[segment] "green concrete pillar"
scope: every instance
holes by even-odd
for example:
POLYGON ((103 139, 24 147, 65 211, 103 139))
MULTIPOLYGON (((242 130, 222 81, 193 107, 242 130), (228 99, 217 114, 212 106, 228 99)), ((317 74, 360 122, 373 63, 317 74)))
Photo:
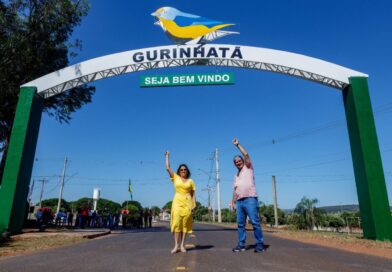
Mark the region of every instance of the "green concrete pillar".
POLYGON ((355 177, 364 237, 369 239, 386 240, 392 241, 392 220, 385 180, 377 136, 367 83, 367 78, 363 77, 349 77, 350 86, 343 90, 343 96, 349 135, 352 155, 355 177))
POLYGON ((0 192, 0 233, 9 232, 12 234, 18 233, 22 230, 29 186, 37 141, 43 105, 42 98, 36 94, 36 87, 21 87, 13 125, 3 176, 0 192))

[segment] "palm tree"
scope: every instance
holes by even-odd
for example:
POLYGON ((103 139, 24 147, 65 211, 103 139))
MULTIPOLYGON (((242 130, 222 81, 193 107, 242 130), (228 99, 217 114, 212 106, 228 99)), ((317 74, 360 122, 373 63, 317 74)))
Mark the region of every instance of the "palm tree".
POLYGON ((307 225, 312 231, 315 225, 314 209, 316 208, 315 205, 319 203, 318 199, 311 199, 304 196, 301 200, 296 206, 294 212, 297 213, 301 214, 304 218, 307 225))

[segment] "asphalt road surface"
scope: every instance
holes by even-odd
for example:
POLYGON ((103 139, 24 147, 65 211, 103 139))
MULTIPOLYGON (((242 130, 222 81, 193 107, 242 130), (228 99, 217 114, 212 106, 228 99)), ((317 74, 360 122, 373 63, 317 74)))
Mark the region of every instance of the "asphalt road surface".
MULTIPOLYGON (((198 224, 194 225, 194 233, 187 241, 188 252, 184 253, 171 254, 170 251, 173 245, 173 239, 168 227, 168 223, 151 229, 134 231, 119 231, 109 236, 66 247, 42 251, 26 255, 0 259, 0 272, 16 272, 31 271, 36 272, 57 271, 82 272, 89 271, 94 272, 103 271, 107 272, 140 271, 270 271, 392 271, 392 261, 386 259, 360 254, 356 254, 314 245, 306 244, 274 237, 265 233, 265 243, 270 246, 265 253, 254 253, 252 248, 244 252, 234 253, 230 250, 236 245, 237 230, 208 225, 198 224)), ((250 230, 247 235, 250 247, 254 243, 253 234, 250 230)))

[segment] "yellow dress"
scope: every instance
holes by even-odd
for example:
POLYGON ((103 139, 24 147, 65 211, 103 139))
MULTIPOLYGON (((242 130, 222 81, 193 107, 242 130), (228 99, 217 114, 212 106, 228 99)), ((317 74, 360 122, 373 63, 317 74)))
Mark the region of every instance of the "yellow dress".
POLYGON ((193 180, 189 179, 185 182, 182 181, 181 177, 176 174, 171 178, 175 189, 175 194, 172 202, 171 213, 171 232, 177 232, 192 233, 192 224, 193 220, 191 212, 193 203, 191 192, 195 190, 195 185, 193 180))

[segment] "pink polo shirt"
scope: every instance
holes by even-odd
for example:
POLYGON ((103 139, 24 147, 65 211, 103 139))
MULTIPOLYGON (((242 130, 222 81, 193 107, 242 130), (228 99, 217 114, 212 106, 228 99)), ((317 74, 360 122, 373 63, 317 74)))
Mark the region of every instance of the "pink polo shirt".
POLYGON ((235 194, 237 200, 247 197, 257 197, 257 196, 254 179, 254 172, 252 164, 251 164, 249 169, 244 163, 244 165, 240 172, 235 175, 234 177, 234 181, 233 185, 235 194))

